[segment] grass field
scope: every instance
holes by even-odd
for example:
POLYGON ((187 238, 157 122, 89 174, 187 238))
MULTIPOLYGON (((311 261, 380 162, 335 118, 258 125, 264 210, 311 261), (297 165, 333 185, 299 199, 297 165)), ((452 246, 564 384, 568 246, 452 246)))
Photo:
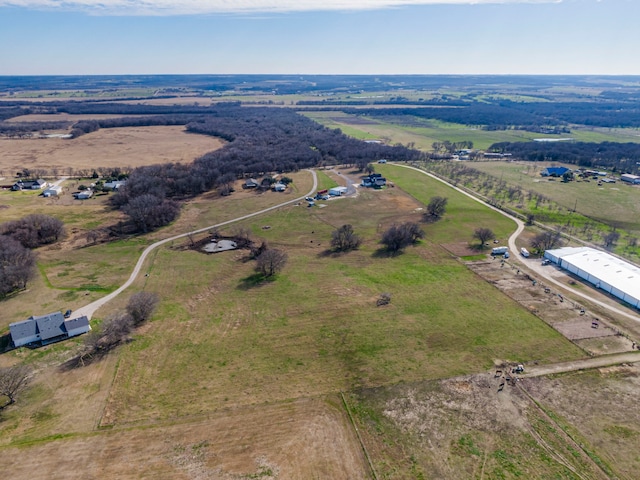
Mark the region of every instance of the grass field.
MULTIPOLYGON (((345 391, 357 422, 370 422, 402 404, 406 395, 393 385, 415 385, 491 369, 496 362, 553 362, 583 357, 583 352, 469 269, 440 245, 470 241, 474 227, 489 226, 502 239, 515 228, 511 221, 430 178, 391 164, 375 167, 397 186, 378 191, 362 189, 357 197, 329 200, 324 208, 289 206, 239 224, 290 256, 285 270, 272 282, 256 283, 252 263, 241 250, 211 256, 179 247, 190 240, 162 246, 146 265, 149 276, 140 278, 133 289, 157 292, 162 299, 158 312, 127 344, 103 361, 78 370, 60 371, 57 365, 74 353, 75 341, 35 350, 20 350, 0 356, 0 365, 24 359, 39 370, 30 392, 0 421, 0 458, 21 473, 34 463, 16 464, 16 449, 52 469, 62 451, 96 452, 60 478, 85 478, 101 470, 122 478, 137 478, 141 471, 162 478, 187 478, 195 472, 226 478, 257 478, 271 468, 285 478, 368 478, 367 467, 336 392, 345 391), (421 221, 421 208, 435 194, 449 198, 447 213, 441 221, 425 226, 426 240, 396 257, 379 254, 379 234, 394 222, 421 221), (342 255, 326 253, 332 230, 349 222, 365 240, 360 250, 342 255), (391 305, 377 308, 375 301, 383 291, 392 294, 391 305), (385 392, 385 404, 362 392, 385 392), (108 459, 126 454, 128 460, 110 464, 108 459)), ((420 436, 398 417, 375 428, 364 437, 377 470, 403 478, 428 478, 429 471, 441 471, 446 478, 471 478, 464 473, 478 472, 485 454, 485 476, 525 474, 538 470, 552 474, 565 471, 546 462, 544 455, 524 430, 508 428, 510 417, 500 420, 498 430, 464 430, 465 417, 448 416, 428 431, 438 436, 448 421, 456 421, 440 451, 416 450, 420 436), (514 445, 527 447, 517 455, 514 445), (449 476, 452 468, 464 474, 449 476)), ((99 284, 117 284, 142 247, 153 239, 231 218, 307 192, 311 176, 303 171, 293 175, 294 194, 239 192, 229 197, 204 196, 187 203, 179 222, 138 240, 73 250, 50 250, 44 267, 52 287, 71 288, 70 279, 82 279, 87 266, 101 261, 99 284)), ((42 305, 33 291, 8 300, 14 312, 22 305, 42 305)), ((319 172, 320 188, 334 185, 332 172, 319 172)), ((126 296, 98 312, 98 320, 126 302, 126 296)), ((516 408, 499 403, 507 409, 487 410, 490 419, 516 408)), ((39 279, 38 295, 54 290, 39 279)))
POLYGON ((640 142, 640 132, 636 129, 616 129, 573 127, 570 134, 553 135, 517 130, 486 130, 473 126, 443 122, 436 120, 400 117, 392 122, 378 118, 366 118, 341 112, 301 112, 306 116, 330 128, 340 128, 344 133, 359 139, 380 139, 390 144, 399 143, 405 144, 412 143, 420 150, 431 151, 433 142, 442 142, 446 140, 452 142, 471 141, 476 149, 484 150, 496 142, 510 142, 531 141, 537 138, 573 138, 577 141, 594 142, 612 141, 617 142, 640 142))
MULTIPOLYGON (((619 181, 614 184, 605 183, 600 186, 593 179, 588 183, 583 181, 563 183, 558 179, 551 181, 540 176, 540 172, 551 164, 524 162, 473 162, 471 167, 501 179, 511 185, 517 185, 524 189, 539 192, 568 210, 573 210, 599 221, 636 234, 640 234, 640 189, 619 181)), ((569 169, 575 166, 566 165, 569 169)))

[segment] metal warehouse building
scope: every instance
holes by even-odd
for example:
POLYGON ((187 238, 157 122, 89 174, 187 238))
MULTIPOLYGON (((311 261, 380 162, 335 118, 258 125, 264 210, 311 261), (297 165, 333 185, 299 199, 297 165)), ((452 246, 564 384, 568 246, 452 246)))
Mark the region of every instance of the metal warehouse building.
POLYGON ((637 308, 640 308, 640 268, 602 251, 587 247, 572 248, 567 247, 545 251, 544 257, 579 277, 591 283, 597 287, 637 308))

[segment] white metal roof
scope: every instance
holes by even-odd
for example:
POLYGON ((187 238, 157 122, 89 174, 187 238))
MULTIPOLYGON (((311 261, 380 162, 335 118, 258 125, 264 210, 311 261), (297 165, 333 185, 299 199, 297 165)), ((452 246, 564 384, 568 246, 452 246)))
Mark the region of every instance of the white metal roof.
POLYGON ((636 299, 640 299, 640 268, 632 264, 618 258, 608 253, 587 247, 582 247, 576 248, 566 247, 560 249, 550 250, 549 253, 567 262, 636 299))

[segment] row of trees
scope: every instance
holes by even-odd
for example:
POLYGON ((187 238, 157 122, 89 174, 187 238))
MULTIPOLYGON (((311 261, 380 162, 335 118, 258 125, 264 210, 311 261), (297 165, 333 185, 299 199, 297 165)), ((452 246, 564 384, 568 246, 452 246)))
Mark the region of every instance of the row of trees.
POLYGON ((606 168, 623 173, 637 173, 640 169, 636 162, 640 155, 640 144, 634 143, 604 142, 599 143, 587 142, 572 142, 502 142, 491 145, 488 151, 500 153, 511 153, 514 158, 530 161, 545 162, 561 162, 586 167, 606 168))

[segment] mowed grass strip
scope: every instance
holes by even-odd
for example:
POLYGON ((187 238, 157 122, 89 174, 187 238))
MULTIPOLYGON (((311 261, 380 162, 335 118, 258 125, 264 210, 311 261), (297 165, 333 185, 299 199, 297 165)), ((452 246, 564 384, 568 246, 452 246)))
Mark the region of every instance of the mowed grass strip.
MULTIPOLYGON (((120 364, 103 423, 107 425, 200 413, 237 405, 268 402, 370 386, 450 376, 489 369, 495 360, 556 362, 582 356, 582 352, 525 310, 471 272, 431 240, 439 225, 429 226, 428 240, 396 257, 377 255, 380 230, 397 220, 420 219, 416 201, 396 188, 328 202, 325 208, 290 207, 245 224, 275 247, 288 251, 289 263, 275 281, 255 285, 253 263, 245 259, 246 252, 230 252, 208 256, 192 251, 177 251, 162 247, 154 261, 154 272, 148 279, 146 289, 159 293, 163 301, 147 330, 122 350, 120 364), (366 240, 361 250, 338 256, 325 254, 332 229, 348 221, 366 240), (377 308, 376 300, 382 292, 392 293, 391 305, 377 308)), ((422 189, 437 188, 425 175, 422 189)), ((454 207, 458 200, 449 195, 454 207)))

